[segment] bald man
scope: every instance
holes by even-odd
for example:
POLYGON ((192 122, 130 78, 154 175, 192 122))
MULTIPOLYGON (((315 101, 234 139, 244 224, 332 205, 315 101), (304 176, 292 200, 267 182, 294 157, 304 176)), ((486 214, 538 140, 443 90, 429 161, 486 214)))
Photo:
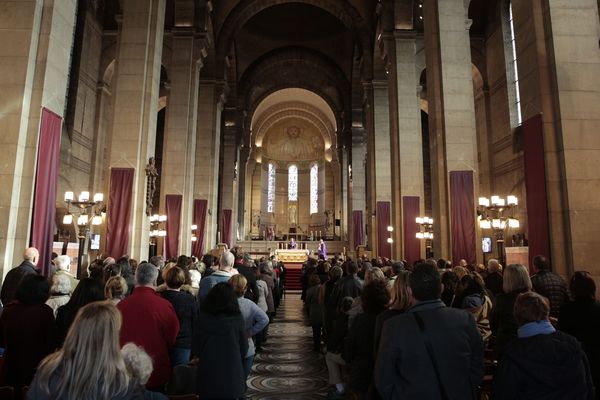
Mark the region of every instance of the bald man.
POLYGON ((37 269, 37 265, 39 258, 39 253, 36 248, 30 247, 25 250, 22 263, 8 272, 4 280, 0 294, 0 298, 3 305, 6 305, 15 299, 16 290, 21 281, 26 275, 33 274, 39 274, 39 270, 37 269))

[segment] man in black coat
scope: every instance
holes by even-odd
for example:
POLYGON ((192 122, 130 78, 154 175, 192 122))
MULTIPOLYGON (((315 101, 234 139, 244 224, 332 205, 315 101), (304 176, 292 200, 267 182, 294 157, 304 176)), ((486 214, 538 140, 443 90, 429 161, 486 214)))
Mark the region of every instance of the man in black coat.
POLYGON ((3 305, 7 305, 15 299, 17 288, 24 276, 31 274, 39 274, 39 270, 37 269, 37 265, 39 257, 39 253, 36 248, 30 247, 25 250, 22 263, 8 272, 4 280, 0 294, 0 298, 3 305))
POLYGON ((340 307, 342 299, 345 297, 350 297, 355 298, 361 295, 364 283, 357 277, 358 265, 353 260, 346 265, 346 274, 348 274, 337 281, 332 294, 334 301, 338 308, 340 307))
POLYGON ((238 271, 238 272, 246 278, 247 282, 247 290, 244 297, 249 299, 256 303, 257 303, 259 296, 258 286, 257 286, 255 273, 251 266, 251 262, 250 257, 246 254, 238 255, 234 266, 238 271))
POLYGON ((374 376, 375 385, 383 399, 402 399, 406 400, 437 399, 445 398, 467 400, 476 398, 477 388, 483 378, 483 342, 472 315, 462 310, 446 307, 440 299, 442 288, 439 272, 436 267, 428 264, 418 264, 409 278, 409 287, 415 304, 404 314, 392 318, 385 322, 376 361, 374 376))

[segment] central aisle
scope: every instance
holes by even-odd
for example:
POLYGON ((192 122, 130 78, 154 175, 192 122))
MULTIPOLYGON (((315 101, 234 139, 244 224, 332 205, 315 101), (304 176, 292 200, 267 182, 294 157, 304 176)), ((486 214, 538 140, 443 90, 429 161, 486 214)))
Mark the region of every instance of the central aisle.
POLYGON ((247 399, 252 400, 309 400, 325 398, 328 389, 327 378, 327 370, 325 366, 324 356, 318 353, 312 352, 312 329, 306 322, 302 312, 302 303, 299 293, 293 293, 287 292, 286 298, 282 300, 275 319, 269 328, 269 335, 267 343, 263 347, 263 351, 257 354, 248 383, 247 399))

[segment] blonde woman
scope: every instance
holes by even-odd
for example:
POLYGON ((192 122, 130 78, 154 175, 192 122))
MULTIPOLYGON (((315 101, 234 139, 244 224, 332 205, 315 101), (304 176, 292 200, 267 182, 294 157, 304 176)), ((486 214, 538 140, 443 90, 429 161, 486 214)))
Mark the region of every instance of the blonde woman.
POLYGON ((252 337, 256 335, 264 329, 269 324, 269 319, 265 311, 260 308, 251 300, 244 297, 248 287, 248 281, 242 274, 238 274, 231 277, 228 283, 233 289, 236 295, 240 310, 244 319, 245 327, 248 339, 248 348, 244 362, 244 371, 246 379, 249 376, 255 355, 255 347, 252 337))
POLYGON ((514 316, 514 305, 519 294, 531 291, 532 285, 527 269, 522 264, 511 264, 506 267, 503 276, 503 289, 504 293, 499 294, 496 298, 490 317, 490 321, 492 333, 496 335, 496 352, 499 358, 501 357, 505 346, 513 339, 517 337, 518 324, 514 316))
POLYGON ((105 297, 109 300, 115 305, 119 303, 125 297, 128 292, 128 287, 126 282, 124 278, 120 276, 112 276, 107 282, 105 286, 105 297))
POLYGON ((384 322, 393 317, 403 313, 413 305, 412 297, 408 288, 408 279, 410 275, 410 271, 399 271, 394 281, 389 308, 378 315, 376 321, 374 339, 374 350, 376 355, 377 353, 381 334, 384 322))
POLYGON ((62 349, 46 357, 40 364, 27 396, 29 400, 51 399, 55 400, 80 399, 92 400, 101 399, 122 400, 135 398, 142 395, 139 382, 129 376, 119 347, 119 333, 121 326, 121 315, 115 306, 108 301, 91 303, 80 309, 69 330, 62 349))

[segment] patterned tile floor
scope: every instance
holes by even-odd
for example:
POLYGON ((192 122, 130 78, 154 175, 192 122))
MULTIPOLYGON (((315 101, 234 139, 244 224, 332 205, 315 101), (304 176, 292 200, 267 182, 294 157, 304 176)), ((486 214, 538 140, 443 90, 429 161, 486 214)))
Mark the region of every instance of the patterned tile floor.
POLYGON ((282 301, 275 319, 269 328, 269 335, 267 343, 263 347, 263 351, 257 354, 248 382, 247 398, 251 400, 301 400, 324 399, 328 390, 327 373, 323 355, 312 351, 312 331, 302 312, 302 302, 298 293, 288 293, 282 301))

